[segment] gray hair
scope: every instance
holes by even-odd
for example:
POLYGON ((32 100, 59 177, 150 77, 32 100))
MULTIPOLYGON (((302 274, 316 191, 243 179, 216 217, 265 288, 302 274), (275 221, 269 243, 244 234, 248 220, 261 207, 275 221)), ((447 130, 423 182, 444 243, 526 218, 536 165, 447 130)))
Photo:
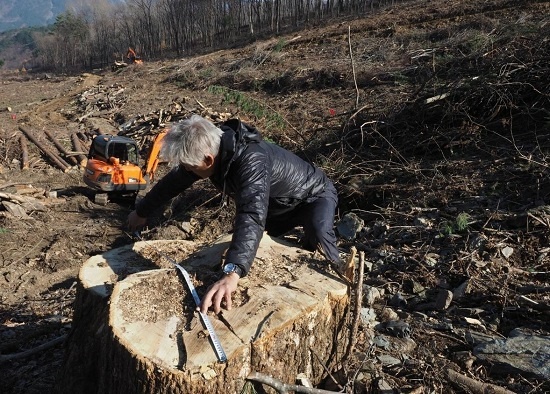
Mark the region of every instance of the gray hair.
POLYGON ((170 166, 174 167, 181 164, 194 166, 202 163, 206 155, 217 156, 223 131, 208 120, 198 115, 192 115, 191 117, 174 124, 163 140, 160 154, 163 159, 169 162, 170 166))

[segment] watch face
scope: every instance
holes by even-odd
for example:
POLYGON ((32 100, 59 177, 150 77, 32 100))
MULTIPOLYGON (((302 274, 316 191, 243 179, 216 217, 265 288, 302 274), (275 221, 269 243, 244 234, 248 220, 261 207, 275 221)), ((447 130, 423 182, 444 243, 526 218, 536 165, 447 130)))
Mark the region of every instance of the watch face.
POLYGON ((231 263, 229 263, 224 266, 223 271, 225 274, 229 274, 233 272, 235 272, 235 268, 236 268, 235 264, 231 263))

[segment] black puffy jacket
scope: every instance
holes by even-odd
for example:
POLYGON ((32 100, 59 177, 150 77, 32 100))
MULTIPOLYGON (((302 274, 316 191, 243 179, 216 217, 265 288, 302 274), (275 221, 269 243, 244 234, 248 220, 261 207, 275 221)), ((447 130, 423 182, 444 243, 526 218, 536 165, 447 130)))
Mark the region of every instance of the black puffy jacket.
MULTIPOLYGON (((289 211, 304 203, 313 201, 323 191, 328 180, 323 171, 303 160, 291 152, 271 143, 264 141, 256 129, 236 119, 232 119, 219 126, 224 132, 222 137, 214 174, 209 178, 215 186, 235 200, 236 208, 232 241, 226 255, 226 261, 237 264, 248 272, 255 256, 265 227, 266 220, 289 211)), ((183 166, 178 166, 159 181, 136 207, 137 214, 142 217, 146 217, 156 208, 185 190, 199 178, 196 174, 186 171, 183 166)))

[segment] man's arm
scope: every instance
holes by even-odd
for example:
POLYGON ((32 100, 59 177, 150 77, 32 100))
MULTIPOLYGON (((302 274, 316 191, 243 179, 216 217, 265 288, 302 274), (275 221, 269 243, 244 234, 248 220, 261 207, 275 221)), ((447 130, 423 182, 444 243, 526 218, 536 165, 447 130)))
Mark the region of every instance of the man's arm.
POLYGON ((144 226, 148 217, 154 210, 182 192, 192 185, 195 181, 199 179, 195 174, 187 171, 181 167, 177 167, 173 169, 156 184, 137 205, 135 210, 131 212, 128 218, 128 226, 132 232, 144 226))
POLYGON ((225 261, 233 263, 244 269, 244 275, 248 273, 254 259, 265 228, 269 202, 271 175, 271 164, 270 157, 262 150, 255 150, 244 157, 235 170, 233 175, 237 181, 237 189, 235 194, 236 214, 234 222, 232 241, 226 254, 225 261))
MULTIPOLYGON (((271 175, 271 161, 263 150, 255 150, 248 154, 239 161, 229 174, 236 182, 236 190, 235 194, 236 212, 234 223, 234 231, 230 245, 225 258, 226 262, 236 264, 244 270, 244 276, 248 273, 255 256, 264 231, 269 201, 269 194, 271 175)), ((237 273, 230 273, 212 285, 203 298, 200 309, 205 313, 211 305, 217 314, 220 310, 221 304, 224 300, 227 309, 231 309, 231 295, 237 288, 239 276, 237 273)))

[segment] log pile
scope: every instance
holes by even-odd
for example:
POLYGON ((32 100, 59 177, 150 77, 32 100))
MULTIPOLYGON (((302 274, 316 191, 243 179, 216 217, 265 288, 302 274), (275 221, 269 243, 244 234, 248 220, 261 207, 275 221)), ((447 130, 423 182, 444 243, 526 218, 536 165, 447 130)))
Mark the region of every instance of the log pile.
MULTIPOLYGON (((108 86, 98 85, 81 93, 77 101, 79 106, 79 112, 84 114, 76 119, 81 123, 93 124, 95 119, 103 119, 112 123, 113 127, 117 129, 117 134, 125 136, 136 140, 141 148, 148 146, 155 134, 173 123, 188 117, 193 114, 198 114, 211 120, 215 123, 220 123, 232 117, 232 113, 217 112, 197 101, 193 102, 189 97, 171 103, 168 107, 158 109, 146 114, 137 114, 129 119, 120 119, 119 110, 126 104, 125 87, 119 84, 108 86)), ((86 133, 88 141, 98 133, 102 133, 101 128, 93 128, 92 132, 86 133)))
POLYGON ((21 154, 21 169, 26 170, 32 166, 30 161, 29 152, 28 141, 32 142, 38 149, 48 164, 57 168, 66 173, 76 166, 84 166, 86 159, 85 153, 81 145, 75 143, 75 140, 72 141, 72 146, 68 148, 70 141, 65 144, 62 143, 63 138, 47 130, 42 130, 46 138, 41 138, 40 133, 26 126, 21 126, 18 127, 22 134, 18 137, 21 154))

